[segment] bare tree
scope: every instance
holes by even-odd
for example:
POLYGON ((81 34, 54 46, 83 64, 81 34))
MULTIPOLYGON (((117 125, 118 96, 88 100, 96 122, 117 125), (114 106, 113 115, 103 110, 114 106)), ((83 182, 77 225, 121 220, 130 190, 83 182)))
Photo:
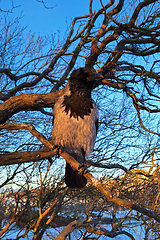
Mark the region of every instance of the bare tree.
POLYGON ((159 20, 160 16, 159 1, 155 0, 128 1, 120 0, 116 2, 112 0, 106 4, 105 1, 99 1, 101 6, 96 12, 93 6, 94 1, 90 0, 88 14, 73 18, 67 37, 61 41, 57 35, 49 37, 37 37, 29 32, 26 36, 26 29, 19 26, 20 19, 8 20, 7 15, 1 19, 1 31, 0 60, 1 64, 0 73, 0 120, 1 152, 0 156, 1 174, 1 187, 12 185, 18 187, 18 191, 13 193, 15 202, 8 222, 2 229, 0 236, 5 236, 15 222, 21 222, 22 226, 17 236, 17 240, 33 231, 33 239, 41 239, 47 228, 58 226, 59 214, 63 209, 66 214, 63 218, 65 226, 79 217, 69 218, 68 206, 75 207, 74 198, 77 204, 82 201, 87 208, 85 214, 90 217, 99 208, 99 216, 94 216, 93 225, 83 220, 79 226, 75 221, 65 236, 76 227, 83 225, 85 230, 82 234, 84 239, 91 234, 113 237, 124 234, 131 239, 135 239, 133 235, 124 229, 125 223, 133 218, 145 229, 145 239, 149 239, 149 235, 151 231, 155 239, 159 239, 159 224, 160 220, 159 209, 159 151, 160 147, 158 141, 160 135, 159 130, 159 91, 160 75, 159 71, 160 27, 159 20), (84 175, 91 183, 81 191, 72 191, 64 187, 63 176, 63 158, 78 170, 80 164, 65 152, 58 152, 62 158, 55 157, 57 151, 50 140, 52 124, 52 106, 63 93, 63 89, 71 71, 79 66, 94 67, 96 71, 102 74, 104 78, 93 94, 99 108, 99 132, 94 152, 88 161, 89 171, 84 175), (98 227, 98 223, 103 220, 103 215, 110 210, 111 218, 107 221, 112 227, 111 231, 98 227), (116 218, 119 209, 124 210, 124 217, 120 219, 116 218), (101 179, 95 176, 101 171, 101 179), (39 208, 33 211, 33 205, 39 208), (40 161, 46 159, 50 161, 40 161))

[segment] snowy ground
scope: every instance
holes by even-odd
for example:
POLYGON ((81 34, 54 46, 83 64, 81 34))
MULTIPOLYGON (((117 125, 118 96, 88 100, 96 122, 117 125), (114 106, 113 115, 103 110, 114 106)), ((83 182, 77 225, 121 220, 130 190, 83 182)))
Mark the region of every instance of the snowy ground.
MULTIPOLYGON (((127 227, 122 229, 125 230, 131 233, 135 239, 136 240, 144 240, 145 236, 144 230, 138 225, 137 225, 135 221, 129 221, 131 222, 126 221, 125 223, 127 227)), ((54 228, 48 228, 44 235, 42 239, 45 240, 49 240, 53 239, 61 232, 63 228, 61 227, 62 228, 58 228, 52 229, 54 228)), ((8 234, 2 237, 1 239, 8 240, 12 240, 17 238, 17 235, 20 230, 16 224, 10 229, 10 230, 8 234)), ((71 240, 74 240, 81 239, 82 236, 79 230, 80 229, 75 229, 71 234, 71 240)), ((114 240, 130 240, 131 238, 127 236, 123 235, 120 235, 116 237, 115 236, 114 240)), ((111 230, 111 225, 109 224, 105 224, 101 225, 101 227, 106 229, 107 230, 111 230)), ((111 238, 104 236, 102 236, 98 239, 102 240, 105 239, 111 239, 111 238)), ((33 238, 33 233, 29 232, 31 233, 28 235, 29 240, 33 238)), ((119 212, 119 216, 118 217, 120 218, 124 216, 124 214, 123 212, 119 212)), ((153 240, 152 236, 149 236, 148 240, 153 240)), ((103 218, 104 217, 108 218, 109 216, 104 214, 103 218)), ((93 238, 94 237, 99 237, 96 235, 92 235, 92 240, 93 238)), ((24 232, 22 231, 18 236, 22 235, 24 232)), ((27 237, 23 237, 25 238, 19 238, 22 239, 27 240, 27 237)), ((82 233, 83 232, 86 231, 81 229, 82 233)))

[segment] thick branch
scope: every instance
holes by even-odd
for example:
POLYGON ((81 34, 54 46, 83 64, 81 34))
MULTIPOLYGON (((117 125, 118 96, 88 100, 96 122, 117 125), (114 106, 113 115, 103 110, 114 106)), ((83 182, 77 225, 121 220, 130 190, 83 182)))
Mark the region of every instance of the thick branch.
POLYGON ((30 109, 38 110, 39 107, 53 107, 54 104, 63 93, 63 89, 55 93, 42 94, 26 93, 15 96, 10 99, 9 99, 0 105, 0 122, 1 124, 8 120, 11 116, 23 110, 27 110, 26 111, 30 109))
MULTIPOLYGON (((87 59, 85 65, 88 66, 93 67, 93 66, 97 60, 98 57, 102 52, 104 48, 108 43, 117 39, 121 31, 120 30, 118 25, 117 29, 116 27, 113 34, 111 34, 104 39, 100 45, 99 47, 98 45, 99 39, 104 36, 104 35, 106 32, 106 28, 108 24, 109 19, 114 15, 121 11, 122 7, 124 3, 124 0, 119 0, 119 2, 117 6, 106 14, 105 14, 103 23, 102 24, 98 32, 94 38, 93 37, 91 48, 91 53, 89 57, 87 59)), ((113 1, 110 1, 111 6, 113 3, 113 1)), ((102 10, 104 11, 103 7, 102 10)))
POLYGON ((25 152, 16 152, 4 154, 0 154, 0 166, 2 166, 16 164, 24 163, 29 162, 34 162, 39 161, 46 158, 50 158, 56 155, 56 149, 54 150, 48 150, 48 148, 44 147, 46 148, 41 149, 37 151, 25 152))
POLYGON ((65 240, 69 233, 71 233, 75 228, 80 227, 86 227, 91 220, 89 218, 88 220, 85 218, 79 220, 78 221, 76 220, 67 225, 55 239, 56 240, 65 240))

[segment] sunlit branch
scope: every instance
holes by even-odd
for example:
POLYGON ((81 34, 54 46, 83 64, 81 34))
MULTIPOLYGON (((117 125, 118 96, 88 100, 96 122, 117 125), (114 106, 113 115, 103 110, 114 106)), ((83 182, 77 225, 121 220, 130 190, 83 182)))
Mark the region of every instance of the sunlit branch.
POLYGON ((3 103, 1 103, 0 108, 0 123, 4 123, 7 120, 13 115, 23 110, 29 111, 31 109, 37 110, 42 107, 53 107, 54 104, 63 93, 64 90, 63 89, 59 90, 59 91, 46 94, 40 94, 30 93, 26 93, 15 96, 10 99, 7 100, 3 103))
POLYGON ((36 162, 44 159, 51 158, 57 154, 56 149, 54 150, 49 150, 45 148, 35 151, 19 152, 8 153, 4 154, 0 154, 0 166, 10 165, 15 164, 17 164, 29 162, 36 162))

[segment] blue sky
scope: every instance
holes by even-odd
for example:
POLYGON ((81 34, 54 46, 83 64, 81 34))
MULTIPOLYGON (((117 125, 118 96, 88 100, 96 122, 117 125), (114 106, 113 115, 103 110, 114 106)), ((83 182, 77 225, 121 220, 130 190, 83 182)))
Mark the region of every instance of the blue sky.
MULTIPOLYGON (((42 4, 35 0, 29 0, 25 1, 19 0, 13 0, 14 6, 18 6, 13 9, 13 13, 9 13, 11 17, 19 17, 22 13, 23 19, 22 17, 21 23, 23 26, 27 26, 27 30, 30 30, 37 33, 42 36, 43 35, 49 35, 58 31, 61 33, 63 37, 68 25, 69 28, 71 22, 75 16, 85 15, 89 13, 89 0, 75 0, 77 1, 69 0, 45 0, 46 6, 51 7, 56 6, 51 9, 46 9, 42 4)), ((12 5, 12 0, 2 0, 0 3, 0 9, 5 10, 11 9, 12 5)), ((95 0, 94 3, 94 7, 98 8, 99 1, 95 0)))

